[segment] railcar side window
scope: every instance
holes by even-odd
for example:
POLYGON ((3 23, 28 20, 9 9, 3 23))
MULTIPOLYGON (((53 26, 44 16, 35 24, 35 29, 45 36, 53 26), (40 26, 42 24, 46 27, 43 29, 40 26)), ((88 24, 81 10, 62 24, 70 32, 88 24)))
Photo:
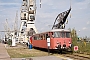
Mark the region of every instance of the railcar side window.
POLYGON ((43 40, 45 40, 45 34, 43 34, 43 40))
POLYGON ((40 40, 44 40, 44 35, 42 34, 41 33, 40 40))
POLYGON ((38 37, 34 36, 34 40, 37 40, 37 38, 38 37))
POLYGON ((34 40, 39 40, 39 35, 35 35, 37 36, 34 36, 34 40))
POLYGON ((45 40, 45 34, 42 34, 40 35, 38 40, 45 40))

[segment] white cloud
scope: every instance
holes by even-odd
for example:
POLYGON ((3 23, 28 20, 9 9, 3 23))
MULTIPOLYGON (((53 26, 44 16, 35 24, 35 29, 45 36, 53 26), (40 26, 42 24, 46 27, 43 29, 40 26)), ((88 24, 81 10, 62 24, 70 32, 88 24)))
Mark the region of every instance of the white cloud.
POLYGON ((88 26, 90 23, 90 21, 88 21, 87 24, 88 26))
POLYGON ((85 27, 83 27, 82 30, 87 30, 87 28, 85 27))

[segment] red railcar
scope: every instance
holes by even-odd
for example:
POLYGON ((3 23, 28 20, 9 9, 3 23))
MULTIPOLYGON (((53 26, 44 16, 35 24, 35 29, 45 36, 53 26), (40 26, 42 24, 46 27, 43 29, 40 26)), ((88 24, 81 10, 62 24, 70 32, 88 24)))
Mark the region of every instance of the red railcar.
POLYGON ((69 30, 61 29, 56 29, 46 32, 41 33, 33 35, 32 38, 32 43, 33 47, 45 48, 46 50, 48 48, 47 43, 47 38, 50 37, 50 49, 54 49, 57 50, 55 49, 64 50, 62 49, 66 50, 71 49, 72 39, 71 41, 70 32, 69 30))

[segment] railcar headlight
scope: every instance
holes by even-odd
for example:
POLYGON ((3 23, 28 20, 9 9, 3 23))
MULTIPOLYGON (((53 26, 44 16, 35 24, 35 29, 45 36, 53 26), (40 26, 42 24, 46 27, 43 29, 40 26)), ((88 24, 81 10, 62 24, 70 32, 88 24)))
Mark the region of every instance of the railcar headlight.
POLYGON ((71 47, 71 42, 69 42, 69 46, 71 47))
POLYGON ((71 43, 70 46, 71 48, 71 43))
POLYGON ((55 42, 58 44, 59 44, 59 42, 55 42))

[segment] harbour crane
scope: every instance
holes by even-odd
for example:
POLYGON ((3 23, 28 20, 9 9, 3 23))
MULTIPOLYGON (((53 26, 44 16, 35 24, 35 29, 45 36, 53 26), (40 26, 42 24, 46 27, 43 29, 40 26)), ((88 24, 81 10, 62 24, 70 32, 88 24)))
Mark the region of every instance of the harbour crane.
MULTIPOLYGON (((34 34, 38 33, 38 32, 35 26, 35 22, 36 18, 35 20, 36 10, 36 0, 23 0, 23 2, 21 8, 21 16, 20 14, 21 18, 20 16, 21 22, 20 27, 20 31, 22 31, 20 34, 19 32, 20 41, 27 42, 27 40, 25 39, 30 38, 28 37, 34 34), (28 32, 23 32, 25 31, 26 31, 28 32)), ((41 0, 40 1, 40 9, 41 7, 41 0)))
POLYGON ((5 33, 5 42, 9 40, 10 36, 10 27, 9 29, 7 18, 5 21, 4 27, 5 31, 8 31, 6 32, 5 33))

